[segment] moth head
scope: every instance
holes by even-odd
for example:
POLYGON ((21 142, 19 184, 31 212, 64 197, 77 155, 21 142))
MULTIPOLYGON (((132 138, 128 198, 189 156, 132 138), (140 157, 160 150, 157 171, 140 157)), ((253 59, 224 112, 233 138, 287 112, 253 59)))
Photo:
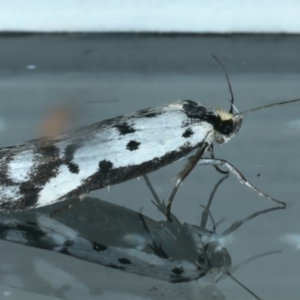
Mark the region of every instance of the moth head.
POLYGON ((215 136, 215 141, 220 144, 227 143, 230 139, 236 135, 240 128, 242 124, 242 116, 238 114, 234 115, 231 113, 227 111, 219 109, 216 109, 216 113, 218 118, 218 121, 214 127, 215 127, 215 131, 214 138, 215 136))
POLYGON ((215 241, 211 241, 204 246, 203 250, 203 254, 199 256, 198 261, 199 265, 203 267, 202 268, 208 272, 214 273, 215 271, 219 272, 221 268, 221 270, 226 270, 230 267, 232 262, 231 259, 230 255, 227 249, 220 244, 220 243, 215 241))

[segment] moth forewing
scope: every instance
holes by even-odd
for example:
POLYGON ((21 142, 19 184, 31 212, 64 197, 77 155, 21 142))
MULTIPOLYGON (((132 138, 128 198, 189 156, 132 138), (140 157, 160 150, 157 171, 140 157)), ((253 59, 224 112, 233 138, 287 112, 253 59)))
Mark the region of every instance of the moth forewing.
POLYGON ((3 154, 0 158, 1 175, 0 206, 7 209, 24 209, 49 205, 67 198, 86 194, 94 190, 125 181, 159 169, 196 151, 202 145, 203 140, 212 143, 213 139, 213 125, 204 118, 209 114, 214 114, 210 108, 193 101, 183 100, 161 107, 142 110, 127 116, 114 118, 51 138, 38 139, 19 145, 2 149, 3 154), (189 118, 186 114, 195 114, 194 118, 189 118))

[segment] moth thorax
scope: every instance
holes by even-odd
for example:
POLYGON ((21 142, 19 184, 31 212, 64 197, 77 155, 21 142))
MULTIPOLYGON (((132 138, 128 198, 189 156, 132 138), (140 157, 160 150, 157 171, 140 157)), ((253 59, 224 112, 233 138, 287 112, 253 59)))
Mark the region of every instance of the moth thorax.
POLYGON ((219 108, 217 108, 216 111, 217 115, 219 116, 222 121, 225 121, 230 120, 234 117, 233 116, 230 112, 223 110, 219 108))

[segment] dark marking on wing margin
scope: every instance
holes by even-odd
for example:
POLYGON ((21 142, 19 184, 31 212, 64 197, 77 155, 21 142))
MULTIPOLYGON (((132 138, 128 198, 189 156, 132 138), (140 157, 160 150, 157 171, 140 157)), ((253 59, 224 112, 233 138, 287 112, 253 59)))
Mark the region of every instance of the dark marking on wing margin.
POLYGON ((99 171, 102 173, 107 173, 113 168, 113 164, 109 161, 105 160, 103 160, 99 162, 99 171))
POLYGON ((125 122, 112 126, 115 128, 119 131, 120 135, 124 135, 132 133, 134 133, 136 130, 131 126, 127 123, 125 122))

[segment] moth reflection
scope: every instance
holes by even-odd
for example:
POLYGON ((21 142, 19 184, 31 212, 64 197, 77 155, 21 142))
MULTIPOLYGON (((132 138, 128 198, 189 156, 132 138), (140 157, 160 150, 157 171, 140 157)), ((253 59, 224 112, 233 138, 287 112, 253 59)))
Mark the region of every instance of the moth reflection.
MULTIPOLYGON (((238 268, 232 265, 231 257, 227 249, 220 244, 220 239, 237 230, 241 225, 258 216, 282 208, 277 207, 257 212, 241 220, 236 222, 221 234, 217 234, 214 220, 210 211, 210 207, 217 189, 227 176, 225 176, 215 186, 203 211, 199 226, 182 223, 172 214, 173 222, 165 221, 156 221, 142 214, 114 204, 97 199, 89 198, 77 205, 71 210, 64 211, 55 218, 50 218, 45 208, 39 212, 31 211, 15 212, 8 214, 3 214, 0 221, 0 238, 3 240, 57 252, 119 270, 174 283, 187 282, 195 280, 208 275, 220 274, 232 277, 232 273, 238 268), (207 225, 209 221, 213 223, 213 230, 208 230, 207 225)), ((149 180, 145 177, 146 183, 154 198, 153 202, 164 217, 166 207, 163 201, 158 198, 149 180)), ((248 261, 277 251, 257 255, 248 261)), ((261 299, 243 285, 239 283, 257 299, 261 299)))

